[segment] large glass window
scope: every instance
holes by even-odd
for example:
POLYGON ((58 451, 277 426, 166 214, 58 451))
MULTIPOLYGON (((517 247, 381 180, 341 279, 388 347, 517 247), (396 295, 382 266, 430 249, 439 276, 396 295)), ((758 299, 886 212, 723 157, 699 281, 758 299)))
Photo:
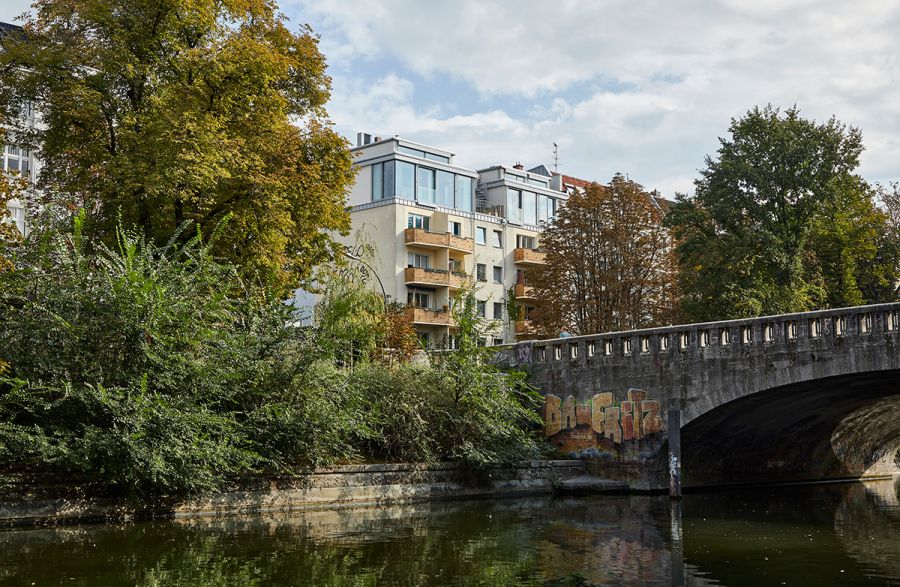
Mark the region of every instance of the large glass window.
POLYGON ((537 225, 536 199, 536 194, 532 192, 523 192, 522 202, 523 200, 523 223, 529 225, 537 225))
POLYGON ((511 222, 521 224, 523 220, 522 217, 522 192, 519 190, 507 189, 507 219, 511 222))
POLYGON ((424 216, 417 214, 408 214, 408 228, 416 228, 423 229, 427 231, 430 229, 430 217, 424 216))
POLYGON ((383 168, 383 164, 379 163, 371 166, 372 180, 372 201, 380 200, 384 198, 384 193, 383 189, 384 185, 383 168))
POLYGON ((473 196, 472 191, 473 179, 468 177, 457 175, 456 178, 456 190, 455 207, 460 210, 467 211, 472 211, 472 202, 473 196))
POLYGON ((411 148, 403 146, 397 146, 397 152, 409 155, 420 158, 425 158, 425 152, 421 150, 411 148))
POLYGON ((436 181, 437 205, 453 208, 454 204, 454 174, 449 172, 438 170, 436 173, 437 177, 436 181))
MULTIPOLYGON (((396 170, 396 184, 395 193, 396 197, 412 200, 415 200, 415 166, 409 163, 397 161, 395 162, 396 170)), ((384 193, 389 193, 386 188, 384 193)))
POLYGON ((423 203, 434 204, 436 199, 435 180, 435 170, 423 167, 417 167, 416 174, 416 200, 423 203))
POLYGON ((438 161, 449 164, 450 162, 449 157, 432 153, 425 152, 425 157, 426 159, 438 161))
POLYGON ((538 194, 537 199, 538 211, 537 213, 539 222, 548 222, 550 215, 550 197, 538 194))
POLYGON ((428 255, 421 254, 415 253, 408 253, 408 267, 422 268, 426 269, 430 268, 430 259, 428 255))

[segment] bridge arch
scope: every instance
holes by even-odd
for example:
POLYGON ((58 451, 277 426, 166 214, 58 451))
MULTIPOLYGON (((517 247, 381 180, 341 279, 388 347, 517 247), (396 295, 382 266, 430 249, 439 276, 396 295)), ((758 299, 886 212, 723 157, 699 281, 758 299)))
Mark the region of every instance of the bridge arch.
POLYGON ((545 422, 550 440, 565 452, 596 459, 599 467, 629 479, 636 487, 649 488, 660 485, 658 466, 665 444, 666 413, 670 409, 680 410, 684 441, 685 480, 708 483, 752 480, 739 478, 738 471, 775 478, 794 477, 857 476, 900 468, 889 453, 900 421, 900 304, 887 304, 814 312, 521 343, 515 350, 515 362, 529 369, 532 380, 546 397, 545 422), (821 459, 825 451, 822 437, 817 451, 812 445, 813 429, 820 435, 830 426, 836 435, 829 465, 803 471, 787 464, 794 459, 821 459), (754 446, 768 449, 766 466, 738 451, 715 456, 715 448, 754 446), (663 424, 655 431, 634 422, 646 415, 641 406, 655 403, 663 424), (792 457, 779 460, 779 449, 792 457))

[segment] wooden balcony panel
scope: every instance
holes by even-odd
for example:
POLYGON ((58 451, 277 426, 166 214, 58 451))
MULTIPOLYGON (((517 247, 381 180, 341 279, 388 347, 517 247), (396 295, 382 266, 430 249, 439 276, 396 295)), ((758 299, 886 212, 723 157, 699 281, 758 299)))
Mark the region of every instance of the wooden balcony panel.
POLYGON ((449 286, 451 290, 456 290, 471 286, 472 284, 471 277, 467 274, 454 272, 450 274, 449 282, 449 286))
POLYGON ((446 233, 430 232, 420 228, 408 228, 404 230, 404 240, 407 245, 433 249, 449 249, 466 254, 470 254, 474 252, 474 241, 470 238, 465 238, 446 233))
POLYGON ((514 293, 517 300, 523 301, 533 301, 536 299, 534 289, 533 287, 525 284, 517 283, 515 287, 514 293))
POLYGON ((415 285, 446 286, 450 285, 451 279, 451 272, 444 270, 428 269, 417 267, 407 267, 404 271, 404 277, 406 285, 415 285))
POLYGON ((533 324, 532 320, 517 320, 514 327, 515 329, 515 333, 517 336, 522 335, 527 335, 533 333, 533 324))
POLYGON ((546 253, 532 249, 520 248, 516 248, 514 251, 514 263, 525 266, 537 266, 546 264, 546 253))
POLYGON ((450 311, 436 310, 414 307, 407 307, 404 312, 406 319, 413 324, 424 325, 451 326, 455 325, 450 311))

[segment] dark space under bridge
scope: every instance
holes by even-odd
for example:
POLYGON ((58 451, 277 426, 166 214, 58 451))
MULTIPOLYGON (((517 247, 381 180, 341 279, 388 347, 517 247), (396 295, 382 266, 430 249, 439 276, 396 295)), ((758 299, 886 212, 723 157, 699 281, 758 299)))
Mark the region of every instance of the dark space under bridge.
POLYGON ((661 489, 667 487, 679 495, 681 482, 690 485, 792 481, 880 476, 900 473, 900 304, 886 304, 519 343, 514 349, 513 362, 530 372, 532 381, 546 398, 543 410, 545 434, 561 451, 586 460, 591 470, 604 477, 623 479, 635 489, 661 489))

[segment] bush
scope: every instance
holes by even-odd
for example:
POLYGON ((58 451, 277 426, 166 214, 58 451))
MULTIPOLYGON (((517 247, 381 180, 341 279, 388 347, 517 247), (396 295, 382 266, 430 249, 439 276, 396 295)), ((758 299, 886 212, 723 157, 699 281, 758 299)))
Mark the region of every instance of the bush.
POLYGON ((83 240, 77 222, 71 235, 46 235, 17 249, 15 270, 0 273, 0 425, 0 473, 22 479, 91 482, 114 494, 181 496, 220 489, 226 481, 246 475, 292 474, 309 468, 360 459, 423 461, 454 459, 476 466, 539 456, 543 446, 534 433, 536 396, 520 375, 491 368, 477 344, 477 319, 471 294, 454 309, 462 348, 432 364, 415 366, 386 351, 386 345, 410 338, 385 309, 380 297, 337 272, 324 272, 321 282, 325 292, 312 324, 299 327, 295 308, 262 296, 242 282, 234 268, 214 258, 199 235, 183 246, 156 247, 131 232, 120 231, 117 250, 83 240))

